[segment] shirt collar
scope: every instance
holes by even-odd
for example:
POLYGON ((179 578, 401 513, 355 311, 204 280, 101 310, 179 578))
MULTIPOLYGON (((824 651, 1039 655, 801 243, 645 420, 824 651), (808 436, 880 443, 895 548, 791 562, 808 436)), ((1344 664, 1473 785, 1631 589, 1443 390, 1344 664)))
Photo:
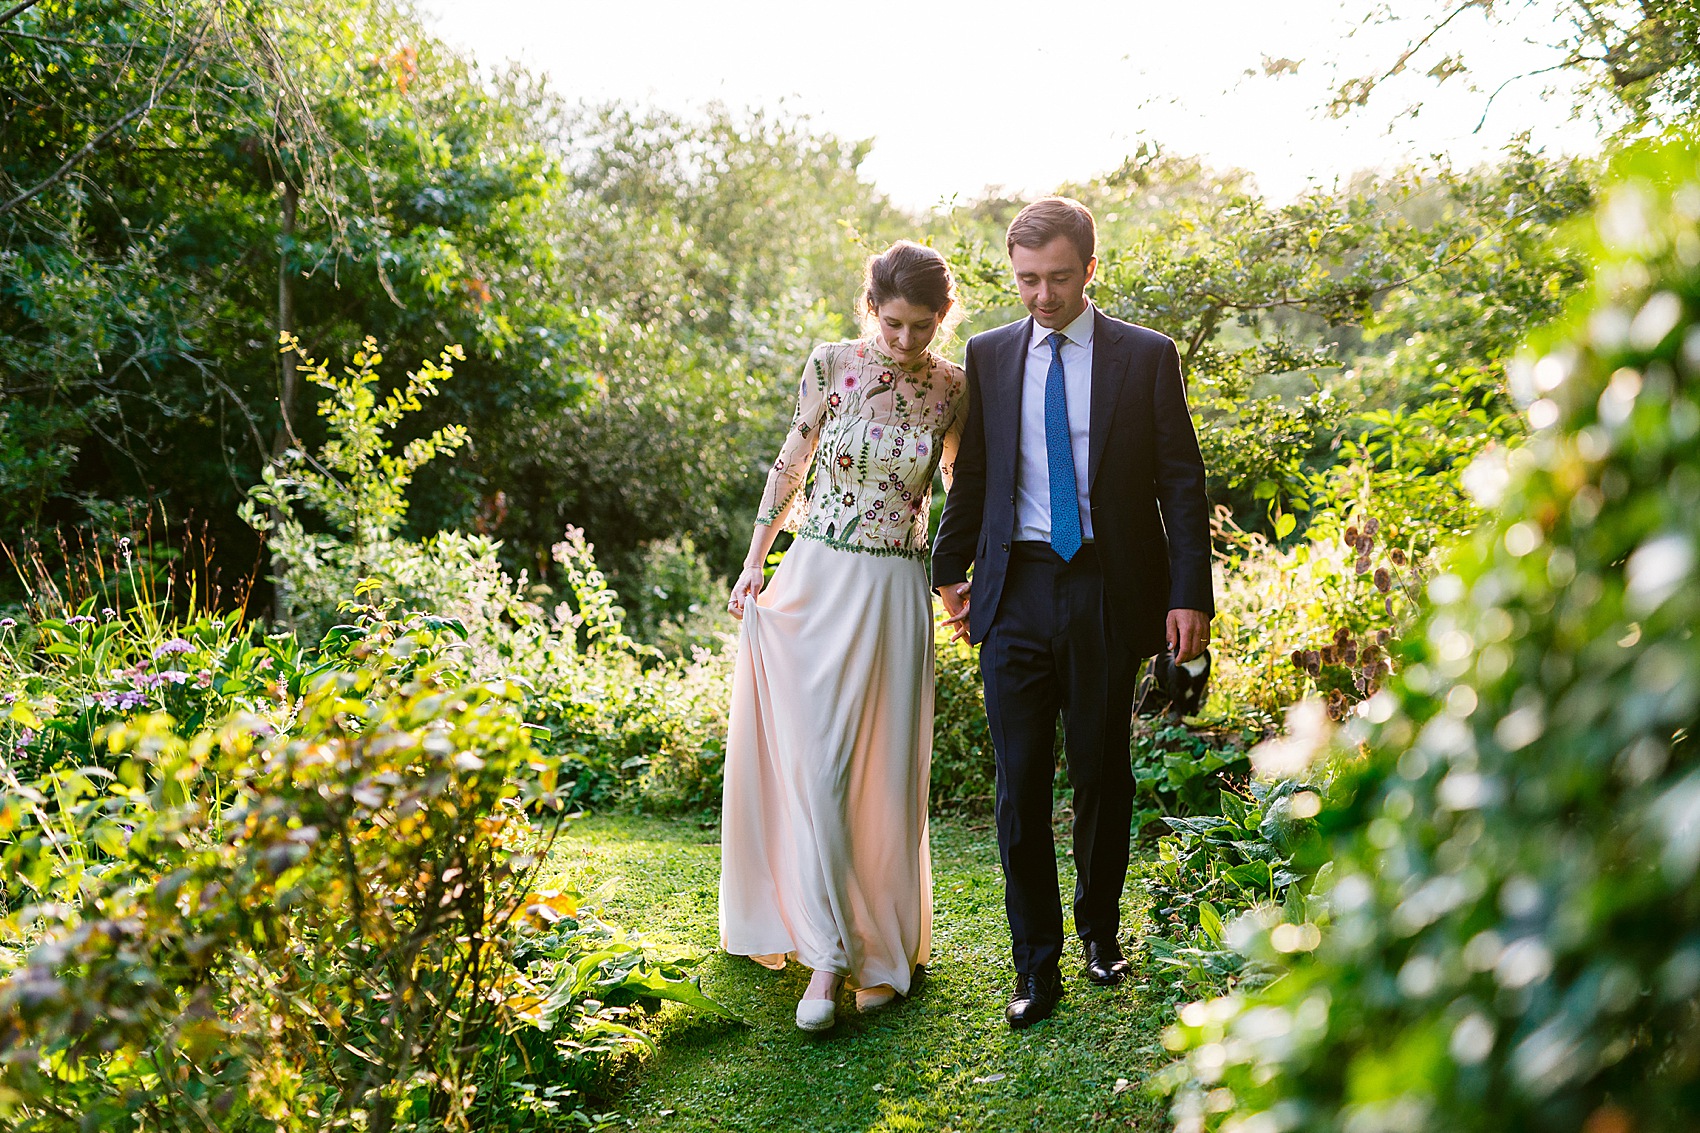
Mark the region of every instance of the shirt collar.
MULTIPOLYGON (((1089 300, 1080 315, 1064 328, 1061 333, 1073 344, 1085 348, 1091 348, 1095 325, 1095 305, 1089 300)), ((1035 321, 1032 327, 1032 335, 1030 341, 1030 349, 1037 349, 1047 345, 1046 339, 1053 332, 1035 321)))

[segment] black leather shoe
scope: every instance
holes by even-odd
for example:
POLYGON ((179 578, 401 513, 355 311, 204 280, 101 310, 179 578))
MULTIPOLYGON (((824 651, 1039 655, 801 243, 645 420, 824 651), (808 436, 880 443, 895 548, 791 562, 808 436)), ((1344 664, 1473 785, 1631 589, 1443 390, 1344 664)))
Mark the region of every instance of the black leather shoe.
POLYGON ((1129 974, 1130 966, 1116 942, 1087 941, 1085 945, 1085 973, 1090 983, 1100 986, 1113 986, 1118 984, 1129 974))
POLYGON ((1014 992, 1006 1009, 1006 1020, 1013 1029, 1021 1030, 1051 1016, 1063 992, 1063 985, 1059 972, 1053 972, 1034 974, 1018 973, 1014 992))

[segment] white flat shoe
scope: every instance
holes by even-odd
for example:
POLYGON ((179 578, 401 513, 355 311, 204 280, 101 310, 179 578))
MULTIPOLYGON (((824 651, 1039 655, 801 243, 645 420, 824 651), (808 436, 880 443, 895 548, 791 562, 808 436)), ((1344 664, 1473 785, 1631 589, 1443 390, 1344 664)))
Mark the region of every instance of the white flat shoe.
POLYGON ((799 1001, 796 1010, 796 1024, 800 1029, 810 1032, 821 1032, 832 1028, 836 1021, 836 1001, 827 999, 804 999, 799 1001))
POLYGON ((858 989, 855 994, 858 1011, 865 1014, 878 1010, 892 1003, 898 996, 891 986, 882 984, 867 988, 858 989))

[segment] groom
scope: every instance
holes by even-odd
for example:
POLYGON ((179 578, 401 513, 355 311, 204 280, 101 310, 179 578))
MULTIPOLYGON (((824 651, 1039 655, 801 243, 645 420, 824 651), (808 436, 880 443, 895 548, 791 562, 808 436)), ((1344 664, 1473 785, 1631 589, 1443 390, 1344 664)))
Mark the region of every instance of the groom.
POLYGON ((956 633, 978 644, 988 718, 996 755, 996 818, 1017 981, 1005 1018, 1017 1030, 1049 1017, 1062 993, 1063 921, 1051 827, 1055 734, 1062 718, 1074 813, 1075 927, 1084 944, 1086 977, 1099 986, 1120 983, 1129 969, 1118 942, 1119 901, 1128 865, 1133 786, 1128 745, 1134 692, 1140 661, 1166 648, 1184 661, 1203 650, 1213 609, 1204 467, 1187 406, 1176 345, 1161 333, 1105 316, 1084 297, 1096 267, 1094 218, 1084 204, 1056 196, 1030 203, 1009 224, 1006 245, 1022 302, 1032 317, 974 336, 967 345, 968 416, 933 556, 933 577, 956 633))

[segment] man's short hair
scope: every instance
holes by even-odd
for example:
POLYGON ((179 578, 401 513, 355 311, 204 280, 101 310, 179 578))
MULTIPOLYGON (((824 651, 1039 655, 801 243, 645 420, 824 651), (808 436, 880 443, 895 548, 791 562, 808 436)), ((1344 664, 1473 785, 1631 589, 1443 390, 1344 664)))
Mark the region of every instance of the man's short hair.
POLYGON ((1030 249, 1043 247, 1059 236, 1066 237, 1079 253, 1083 267, 1092 260, 1095 253, 1096 231, 1093 215, 1085 205, 1071 198, 1052 196, 1034 201, 1023 207, 1009 225, 1006 236, 1006 253, 1012 253, 1016 244, 1030 249))

